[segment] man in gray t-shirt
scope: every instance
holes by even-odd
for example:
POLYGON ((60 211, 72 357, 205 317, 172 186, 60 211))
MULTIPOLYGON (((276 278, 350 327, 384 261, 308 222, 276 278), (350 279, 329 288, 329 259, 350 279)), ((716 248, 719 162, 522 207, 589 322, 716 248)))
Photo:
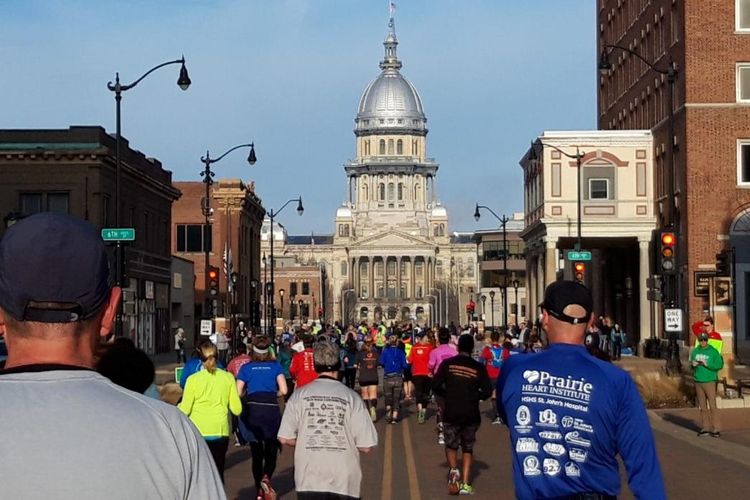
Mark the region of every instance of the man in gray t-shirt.
POLYGON ((359 452, 367 453, 377 445, 377 433, 361 397, 336 379, 339 364, 338 347, 327 341, 314 344, 314 360, 318 378, 293 393, 285 408, 278 437, 283 444, 295 446, 295 483, 298 499, 303 500, 310 494, 328 493, 330 498, 360 498, 361 473, 359 452))
POLYGON ((109 499, 157 498, 164 499, 225 499, 225 493, 206 444, 192 424, 178 409, 117 386, 92 370, 101 339, 110 333, 122 290, 110 286, 108 257, 102 239, 91 224, 65 214, 43 213, 26 218, 8 229, 0 242, 0 331, 5 337, 9 353, 5 370, 0 373, 0 401, 2 405, 2 437, 0 441, 1 494, 2 498, 109 499))

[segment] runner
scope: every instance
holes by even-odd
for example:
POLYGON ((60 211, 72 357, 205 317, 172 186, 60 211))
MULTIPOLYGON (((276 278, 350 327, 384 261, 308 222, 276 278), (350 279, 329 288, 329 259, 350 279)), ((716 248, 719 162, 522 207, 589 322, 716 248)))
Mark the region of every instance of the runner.
POLYGON ((359 384, 362 397, 374 423, 377 419, 377 415, 376 411, 377 405, 377 390, 379 383, 378 367, 379 365, 379 354, 374 346, 372 336, 365 336, 365 343, 358 353, 356 366, 359 374, 359 384))
POLYGON ((299 388, 316 379, 317 375, 314 368, 313 351, 314 337, 309 334, 304 334, 302 339, 304 350, 298 353, 293 356, 289 371, 291 376, 295 381, 295 388, 299 388))
POLYGON ((398 344, 398 336, 392 333, 388 338, 388 343, 384 350, 380 359, 380 363, 383 367, 384 374, 383 385, 383 391, 385 396, 385 400, 387 423, 394 424, 398 423, 398 415, 400 408, 402 394, 404 383, 404 372, 407 367, 406 357, 403 350, 399 349, 398 344))
MULTIPOLYGON (((428 368, 432 377, 435 375, 441 364, 444 360, 456 355, 457 351, 456 347, 450 343, 451 337, 450 331, 446 327, 441 327, 438 332, 437 339, 440 345, 431 352, 429 356, 428 368)), ((437 407, 437 414, 436 414, 438 438, 437 442, 440 446, 445 444, 443 429, 442 415, 444 408, 444 399, 440 396, 436 394, 435 399, 437 407)))
POLYGON ((485 347, 482 353, 482 357, 493 388, 491 397, 492 405, 492 411, 494 418, 492 423, 498 425, 503 423, 497 411, 496 398, 496 384, 500 374, 502 364, 510 355, 509 350, 504 348, 500 343, 500 333, 497 331, 492 331, 490 336, 491 340, 491 344, 485 347))
POLYGON ((474 342, 472 335, 464 334, 459 337, 458 346, 459 355, 445 360, 440 366, 433 380, 433 391, 445 399, 444 417, 445 449, 446 457, 450 470, 448 476, 449 494, 469 495, 475 493, 471 482, 471 467, 473 460, 473 446, 476 440, 476 434, 481 422, 478 401, 487 399, 491 393, 490 381, 484 366, 471 358, 474 342), (462 452, 461 456, 463 475, 458 468, 458 449, 460 445, 462 452), (463 482, 458 483, 463 476, 463 482))
POLYGON ((428 336, 420 333, 418 336, 419 341, 410 351, 409 359, 412 369, 412 375, 418 412, 418 423, 423 424, 426 419, 426 409, 429 402, 431 387, 431 383, 429 367, 429 357, 432 347, 428 336))
POLYGON ((404 372, 404 401, 410 401, 413 399, 414 389, 412 367, 408 361, 410 353, 413 347, 412 340, 412 336, 410 331, 402 334, 401 340, 399 343, 399 347, 404 351, 407 361, 407 366, 404 372))

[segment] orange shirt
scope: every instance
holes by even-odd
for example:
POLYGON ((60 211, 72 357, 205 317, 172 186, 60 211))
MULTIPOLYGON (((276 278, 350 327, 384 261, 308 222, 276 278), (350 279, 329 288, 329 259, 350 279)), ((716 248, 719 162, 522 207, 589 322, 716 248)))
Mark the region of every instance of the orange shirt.
POLYGON ((424 376, 429 375, 429 370, 428 365, 429 361, 429 357, 432 347, 430 344, 423 344, 421 342, 412 347, 408 359, 412 366, 412 376, 424 376))

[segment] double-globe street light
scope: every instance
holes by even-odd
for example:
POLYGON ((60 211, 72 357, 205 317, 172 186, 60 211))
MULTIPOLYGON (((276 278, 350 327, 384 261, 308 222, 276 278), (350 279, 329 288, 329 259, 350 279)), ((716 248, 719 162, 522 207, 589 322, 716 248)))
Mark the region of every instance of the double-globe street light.
MULTIPOLYGON (((191 83, 185 64, 184 55, 182 58, 165 62, 153 67, 132 83, 124 85, 120 83, 119 72, 116 72, 115 82, 109 81, 107 87, 110 91, 114 92, 116 104, 116 130, 115 161, 116 165, 115 176, 115 224, 118 229, 121 225, 121 155, 120 149, 121 137, 121 105, 122 93, 134 87, 154 71, 169 65, 180 64, 181 66, 177 84, 183 91, 188 89, 191 83)), ((123 259, 121 242, 117 240, 115 250, 115 286, 122 286, 123 276, 123 259)), ((122 299, 120 299, 117 310, 115 330, 117 336, 122 336, 122 299)))
MULTIPOLYGON (((668 132, 667 163, 669 170, 666 178, 668 201, 668 213, 665 226, 673 231, 679 236, 679 228, 676 223, 675 177, 676 173, 675 162, 675 127, 674 104, 674 88, 677 76, 677 69, 670 52, 667 56, 667 62, 666 67, 659 67, 647 60, 636 51, 623 46, 611 44, 604 44, 598 65, 599 71, 603 73, 614 69, 608 57, 615 49, 635 56, 656 73, 666 76, 668 85, 667 103, 668 107, 667 122, 668 132)), ((663 275, 663 287, 666 307, 673 308, 682 303, 677 284, 681 279, 680 267, 678 262, 675 275, 663 275)), ((678 373, 682 370, 677 341, 678 333, 670 333, 669 340, 669 348, 670 352, 667 359, 667 372, 678 373)))
POLYGON ((304 209, 301 196, 300 197, 289 200, 277 210, 272 209, 267 213, 270 220, 270 232, 269 236, 270 240, 270 259, 271 277, 270 286, 268 292, 271 299, 270 312, 270 317, 271 321, 267 326, 269 338, 274 338, 275 334, 275 316, 274 293, 275 284, 274 281, 274 270, 275 266, 274 255, 274 219, 281 212, 292 202, 297 202, 297 212, 300 216, 304 214, 304 209))
MULTIPOLYGON (((210 188, 213 183, 213 178, 215 174, 211 169, 212 164, 218 162, 235 150, 242 148, 251 148, 246 161, 251 165, 255 164, 257 159, 254 147, 254 143, 236 145, 217 158, 211 158, 208 149, 205 156, 201 157, 201 161, 204 165, 204 169, 200 174, 203 178, 202 182, 206 184, 205 191, 205 197, 202 201, 202 210, 204 217, 204 229, 203 234, 205 286, 204 309, 204 318, 213 318, 211 299, 209 295, 210 281, 209 275, 210 265, 210 254, 211 248, 208 243, 208 235, 212 235, 211 228, 211 216, 213 212, 210 202, 210 188)), ((211 237, 211 247, 213 244, 213 237, 211 237)))
MULTIPOLYGON (((480 209, 484 209, 491 213, 502 225, 503 245, 503 252, 502 256, 503 264, 503 315, 504 319, 503 323, 503 327, 507 328, 507 295, 506 291, 507 285, 507 236, 506 225, 511 219, 504 215, 501 217, 496 214, 491 208, 477 203, 475 208, 474 217, 475 221, 479 221, 481 216, 480 209)), ((490 292, 492 300, 494 304, 494 292, 490 292)), ((494 316, 494 306, 493 308, 493 318, 494 316)), ((494 318, 493 320, 493 327, 494 325, 494 318)))

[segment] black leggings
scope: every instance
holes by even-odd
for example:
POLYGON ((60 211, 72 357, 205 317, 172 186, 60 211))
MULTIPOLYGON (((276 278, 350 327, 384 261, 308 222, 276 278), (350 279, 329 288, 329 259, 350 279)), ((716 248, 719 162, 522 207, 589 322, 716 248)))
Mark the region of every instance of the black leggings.
POLYGON ((252 457, 252 471, 256 488, 259 488, 264 475, 266 475, 271 478, 276 468, 277 456, 279 449, 279 442, 275 439, 267 439, 261 442, 251 442, 250 445, 252 457))
POLYGON ((356 371, 358 370, 355 368, 346 368, 344 372, 345 385, 353 390, 355 386, 356 371))
POLYGON ((415 389, 416 402, 424 407, 428 405, 430 400, 431 380, 432 380, 429 376, 423 375, 419 375, 417 376, 413 376, 413 381, 415 389))
POLYGON ((229 437, 222 437, 224 438, 207 440, 206 442, 213 458, 222 481, 224 481, 225 460, 228 447, 229 437))

